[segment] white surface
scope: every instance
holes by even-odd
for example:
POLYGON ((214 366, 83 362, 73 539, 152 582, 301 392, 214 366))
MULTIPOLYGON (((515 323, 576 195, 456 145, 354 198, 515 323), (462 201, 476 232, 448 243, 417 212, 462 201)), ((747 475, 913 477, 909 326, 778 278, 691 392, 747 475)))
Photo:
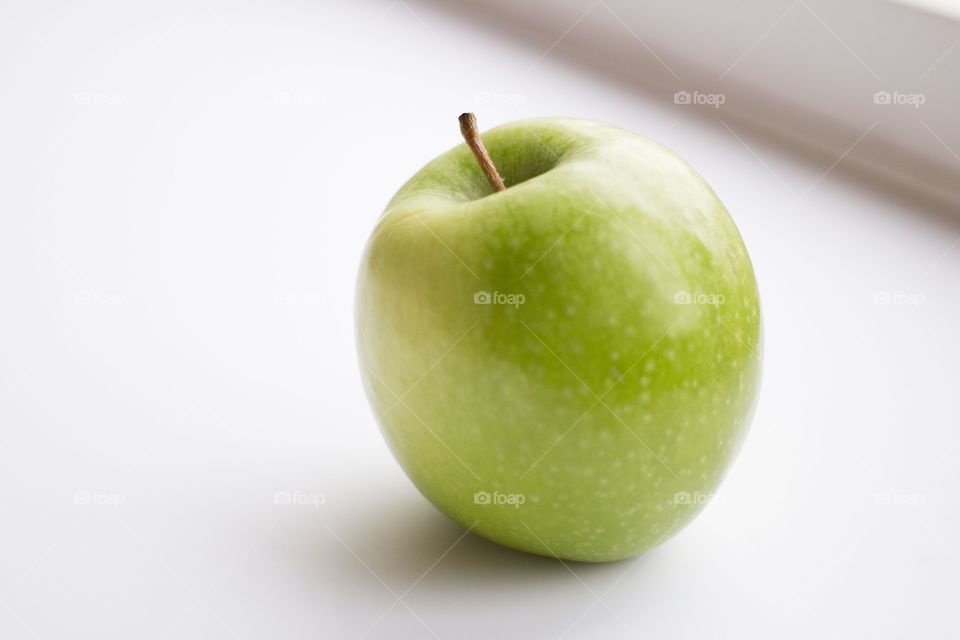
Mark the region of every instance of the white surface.
POLYGON ((594 637, 954 637, 960 632, 956 580, 960 561, 958 388, 960 219, 866 183, 833 158, 803 158, 767 144, 741 124, 685 110, 570 65, 539 47, 504 39, 425 4, 172 2, 152 5, 8 2, 0 30, 0 394, 0 638, 33 638, 594 637), (752 433, 715 503, 677 537, 635 562, 574 566, 512 552, 460 532, 417 494, 387 452, 362 394, 352 343, 353 274, 366 236, 391 193, 425 161, 459 141, 455 116, 471 107, 485 127, 525 116, 563 114, 601 119, 650 135, 675 149, 701 171, 729 206, 753 256, 765 307, 766 375, 752 433), (325 497, 322 505, 274 503, 278 491, 325 497), (921 305, 873 303, 880 291, 923 297, 921 305))

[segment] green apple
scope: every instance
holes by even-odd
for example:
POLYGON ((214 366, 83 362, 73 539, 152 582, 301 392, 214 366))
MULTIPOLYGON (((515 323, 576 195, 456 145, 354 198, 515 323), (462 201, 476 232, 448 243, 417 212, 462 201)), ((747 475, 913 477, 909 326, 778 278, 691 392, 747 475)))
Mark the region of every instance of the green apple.
POLYGON ((482 135, 507 189, 494 192, 470 149, 463 143, 429 163, 399 190, 376 225, 362 259, 357 288, 357 337, 365 388, 387 443, 415 486, 439 509, 471 531, 509 547, 570 560, 609 561, 640 554, 682 529, 712 496, 743 442, 755 405, 761 369, 761 321, 756 281, 745 246, 725 207, 700 175, 670 150, 642 136, 595 121, 551 118, 508 123, 482 135))

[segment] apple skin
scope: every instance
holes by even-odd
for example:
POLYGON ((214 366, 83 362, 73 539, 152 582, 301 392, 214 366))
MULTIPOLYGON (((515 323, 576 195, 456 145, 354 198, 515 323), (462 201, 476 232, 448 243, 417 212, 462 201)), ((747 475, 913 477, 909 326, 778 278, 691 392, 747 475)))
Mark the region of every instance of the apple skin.
POLYGON ((516 122, 486 132, 484 141, 508 188, 495 194, 463 143, 429 163, 399 190, 376 225, 361 261, 356 298, 357 340, 365 389, 389 447, 417 488, 444 513, 473 532, 509 547, 569 560, 610 561, 640 554, 682 529, 712 496, 743 442, 755 405, 761 371, 762 333, 758 292, 749 256, 731 217, 707 183, 674 153, 643 136, 590 120, 550 118, 516 122), (501 294, 486 305, 477 292, 501 294))

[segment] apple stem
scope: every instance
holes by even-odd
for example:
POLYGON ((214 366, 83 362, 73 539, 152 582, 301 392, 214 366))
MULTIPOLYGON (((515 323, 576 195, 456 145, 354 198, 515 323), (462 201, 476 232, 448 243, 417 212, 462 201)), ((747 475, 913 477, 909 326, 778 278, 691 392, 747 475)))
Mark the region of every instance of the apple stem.
POLYGON ((506 189, 504 182, 497 170, 485 147, 478 131, 476 116, 472 113, 464 113, 459 116, 460 130, 468 146, 476 158, 483 172, 493 189, 498 192, 506 189))

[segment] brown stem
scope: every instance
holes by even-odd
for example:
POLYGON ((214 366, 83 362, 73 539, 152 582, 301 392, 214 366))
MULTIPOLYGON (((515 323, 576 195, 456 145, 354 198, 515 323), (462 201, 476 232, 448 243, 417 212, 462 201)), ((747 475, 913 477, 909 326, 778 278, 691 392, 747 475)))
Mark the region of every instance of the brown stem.
POLYGON ((502 178, 498 172, 483 143, 478 130, 476 116, 472 113, 464 113, 459 116, 460 130, 467 144, 477 159, 484 174, 495 191, 504 191, 506 187, 502 178))

